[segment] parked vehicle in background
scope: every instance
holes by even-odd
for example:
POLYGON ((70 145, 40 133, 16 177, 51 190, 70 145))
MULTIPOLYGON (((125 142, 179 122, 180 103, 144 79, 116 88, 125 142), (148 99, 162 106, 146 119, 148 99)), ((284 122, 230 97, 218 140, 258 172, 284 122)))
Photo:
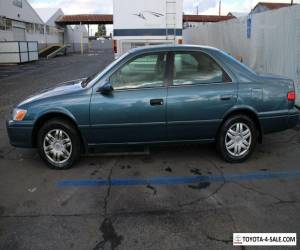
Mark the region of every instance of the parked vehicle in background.
POLYGON ((300 113, 295 107, 295 89, 293 81, 282 77, 270 75, 259 75, 227 54, 215 48, 196 46, 156 46, 146 48, 134 49, 125 54, 101 72, 91 77, 62 84, 31 97, 17 105, 13 112, 12 119, 6 123, 11 144, 20 147, 37 147, 42 158, 51 168, 64 169, 71 167, 79 158, 80 154, 99 146, 132 145, 143 145, 167 143, 216 143, 216 147, 221 156, 228 162, 240 162, 245 160, 252 154, 257 142, 261 142, 264 134, 285 130, 296 126, 300 113))
POLYGON ((113 23, 114 23, 113 40, 113 46, 116 58, 117 58, 132 48, 154 45, 165 44, 182 44, 182 29, 183 5, 182 0, 153 0, 149 1, 131 0, 129 5, 127 1, 121 0, 114 0, 113 23))

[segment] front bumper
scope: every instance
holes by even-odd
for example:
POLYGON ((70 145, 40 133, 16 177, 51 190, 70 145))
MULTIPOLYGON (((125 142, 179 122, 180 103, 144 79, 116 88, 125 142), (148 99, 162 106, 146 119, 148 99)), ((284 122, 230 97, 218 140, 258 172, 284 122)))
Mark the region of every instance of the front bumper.
POLYGON ((33 147, 32 137, 33 127, 32 123, 24 122, 18 122, 10 120, 6 122, 6 126, 9 139, 11 145, 17 147, 24 147, 29 148, 33 147))

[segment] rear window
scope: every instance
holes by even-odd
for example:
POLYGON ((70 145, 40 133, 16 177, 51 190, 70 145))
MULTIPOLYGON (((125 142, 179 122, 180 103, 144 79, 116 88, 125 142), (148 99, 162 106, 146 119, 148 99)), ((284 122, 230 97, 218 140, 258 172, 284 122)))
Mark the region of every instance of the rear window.
POLYGON ((225 52, 221 51, 220 51, 222 54, 229 58, 236 64, 237 64, 245 69, 249 71, 253 74, 257 75, 257 74, 253 69, 242 63, 232 56, 225 52))

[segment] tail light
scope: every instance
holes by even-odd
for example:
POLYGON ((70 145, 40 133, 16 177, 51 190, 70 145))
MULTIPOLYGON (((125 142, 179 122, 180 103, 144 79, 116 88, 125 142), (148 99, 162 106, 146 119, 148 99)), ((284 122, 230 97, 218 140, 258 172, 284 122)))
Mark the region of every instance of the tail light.
POLYGON ((296 92, 294 91, 289 91, 287 95, 288 102, 289 101, 295 101, 296 99, 296 92))
POLYGON ((117 41, 115 40, 113 40, 113 47, 114 53, 117 53, 117 41))

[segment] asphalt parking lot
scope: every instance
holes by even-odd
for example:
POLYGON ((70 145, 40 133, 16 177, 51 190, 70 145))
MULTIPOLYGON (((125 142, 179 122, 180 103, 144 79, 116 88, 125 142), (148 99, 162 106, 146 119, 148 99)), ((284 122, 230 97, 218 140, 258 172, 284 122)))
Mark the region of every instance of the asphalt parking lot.
POLYGON ((35 150, 13 148, 9 144, 5 128, 5 120, 9 118, 13 105, 37 91, 54 85, 60 82, 87 76, 105 67, 113 58, 111 51, 102 51, 91 55, 71 55, 19 66, 7 67, 0 67, 0 249, 248 249, 248 247, 232 247, 232 232, 281 232, 300 233, 300 128, 265 136, 263 144, 258 146, 253 156, 245 163, 232 165, 224 162, 216 155, 213 145, 204 146, 192 145, 150 147, 149 152, 138 155, 86 156, 72 169, 65 171, 49 170, 40 159, 35 150))

